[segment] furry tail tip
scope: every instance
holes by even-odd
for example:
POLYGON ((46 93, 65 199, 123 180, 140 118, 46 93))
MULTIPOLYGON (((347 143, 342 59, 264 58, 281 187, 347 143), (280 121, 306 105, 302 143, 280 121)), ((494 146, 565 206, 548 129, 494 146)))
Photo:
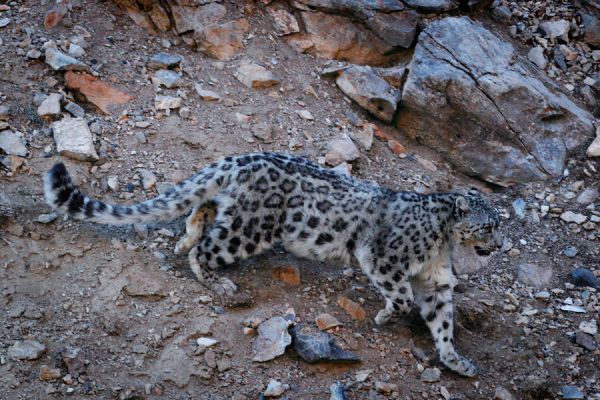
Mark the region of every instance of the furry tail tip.
POLYGON ((57 209, 67 202, 71 196, 72 192, 76 189, 73 184, 70 176, 64 164, 61 162, 54 165, 46 174, 44 178, 44 195, 46 203, 54 209, 57 209))

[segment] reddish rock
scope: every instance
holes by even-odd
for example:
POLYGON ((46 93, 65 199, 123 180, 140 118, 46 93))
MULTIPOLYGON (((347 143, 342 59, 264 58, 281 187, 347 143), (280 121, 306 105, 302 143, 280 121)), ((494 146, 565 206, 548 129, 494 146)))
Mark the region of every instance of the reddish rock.
POLYGON ((301 282, 299 269, 294 266, 284 266, 280 267, 273 268, 272 275, 273 279, 279 280, 286 284, 295 286, 300 284, 301 282))
POLYGON ((291 43, 297 48, 312 52, 321 57, 329 59, 344 60, 358 64, 380 65, 389 63, 394 60, 394 56, 385 54, 393 48, 380 38, 363 27, 356 25, 348 18, 342 16, 328 14, 320 12, 303 12, 301 16, 306 30, 306 34, 290 36, 291 43))
POLYGON ((235 21, 232 21, 221 24, 210 24, 197 31, 194 38, 199 50, 214 58, 226 61, 233 59, 236 54, 243 48, 243 41, 244 35, 249 31, 249 25, 247 20, 243 18, 235 21))
POLYGON ((366 319, 366 313, 362 306, 346 297, 343 296, 338 299, 338 305, 346 311, 350 315, 355 319, 360 321, 366 319))
POLYGON ((153 4, 151 9, 148 11, 148 15, 154 24, 159 30, 163 32, 167 32, 171 27, 171 22, 167 13, 159 4, 153 4))
POLYGON ((44 365, 40 367, 39 378, 42 381, 48 381, 60 378, 61 374, 61 373, 60 369, 55 368, 51 368, 46 365, 44 365))
POLYGON ((394 154, 399 155, 408 153, 408 149, 396 140, 391 138, 388 142, 388 146, 394 154))
POLYGON ((58 0, 52 10, 47 12, 44 18, 44 27, 47 29, 51 29, 58 25, 62 21, 68 10, 67 7, 67 0, 58 0))
POLYGON ((112 87, 89 74, 85 73, 75 73, 71 71, 67 71, 65 75, 65 83, 68 88, 75 90, 84 96, 87 101, 95 105, 106 114, 111 114, 111 111, 119 105, 128 103, 133 97, 112 87))
POLYGON ((277 10, 269 9, 269 13, 273 19, 273 25, 275 32, 278 36, 282 36, 287 35, 294 33, 299 32, 299 27, 298 22, 294 16, 285 10, 277 10))
POLYGON ((315 321, 317 325, 320 330, 325 330, 333 328, 342 325, 336 318, 331 315, 326 313, 322 313, 315 318, 315 321))
POLYGON ((243 63, 238 68, 234 75, 241 83, 250 88, 258 89, 271 87, 280 83, 280 80, 270 71, 260 65, 251 63, 243 63))
POLYGON ((387 134, 387 133, 380 129, 377 125, 371 123, 367 123, 364 125, 364 129, 372 129, 373 131, 374 136, 380 140, 386 142, 392 138, 387 134))

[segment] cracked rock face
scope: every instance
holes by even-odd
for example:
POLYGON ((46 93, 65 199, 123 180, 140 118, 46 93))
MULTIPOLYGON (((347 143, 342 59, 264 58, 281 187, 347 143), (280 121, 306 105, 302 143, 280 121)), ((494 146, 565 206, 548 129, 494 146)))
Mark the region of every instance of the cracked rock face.
POLYGON ((536 71, 527 67, 527 62, 520 59, 514 51, 513 47, 467 17, 450 17, 433 23, 420 35, 402 94, 402 106, 396 122, 398 128, 425 144, 437 150, 459 171, 502 186, 561 176, 568 152, 584 144, 593 134, 593 116, 578 107, 536 71))

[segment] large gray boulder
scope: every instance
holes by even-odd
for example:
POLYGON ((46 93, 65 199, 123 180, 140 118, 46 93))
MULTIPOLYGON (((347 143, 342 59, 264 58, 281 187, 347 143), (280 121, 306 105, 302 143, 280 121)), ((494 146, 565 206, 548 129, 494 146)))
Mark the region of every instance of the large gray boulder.
POLYGON ((424 144, 437 150, 459 171, 504 186, 562 175, 567 153, 586 143, 593 134, 593 117, 560 92, 557 87, 528 65, 527 61, 517 55, 512 46, 467 17, 450 17, 432 23, 420 35, 403 89, 401 106, 396 123, 398 128, 424 144))

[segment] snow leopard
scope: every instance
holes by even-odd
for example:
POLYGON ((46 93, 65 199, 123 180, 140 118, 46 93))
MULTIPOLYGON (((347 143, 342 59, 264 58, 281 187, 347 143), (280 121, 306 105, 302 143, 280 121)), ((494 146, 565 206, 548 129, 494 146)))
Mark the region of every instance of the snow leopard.
POLYGON ((498 232, 499 220, 497 211, 475 189, 464 193, 419 193, 396 191, 369 183, 321 166, 305 158, 284 154, 263 152, 227 157, 206 167, 163 194, 135 205, 114 205, 90 198, 74 185, 64 165, 58 162, 44 177, 45 201, 54 209, 80 220, 115 225, 171 220, 192 210, 186 222, 187 232, 175 247, 178 253, 188 251, 189 265, 199 281, 219 294, 230 295, 237 289, 234 282, 216 273, 220 267, 236 263, 278 245, 297 256, 320 261, 330 261, 348 265, 355 262, 383 297, 385 304, 373 319, 378 326, 388 323, 407 314, 415 305, 431 332, 440 361, 450 369, 464 376, 476 376, 477 368, 471 360, 458 354, 454 346, 452 293, 456 282, 449 257, 454 245, 468 246, 484 258, 503 244, 498 232))

